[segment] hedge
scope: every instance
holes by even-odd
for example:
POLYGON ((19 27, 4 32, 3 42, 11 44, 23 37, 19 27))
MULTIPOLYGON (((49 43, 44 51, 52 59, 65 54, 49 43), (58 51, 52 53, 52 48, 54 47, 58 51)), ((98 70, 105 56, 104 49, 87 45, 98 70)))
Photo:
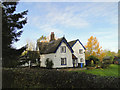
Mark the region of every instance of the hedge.
POLYGON ((107 76, 102 77, 90 74, 83 73, 73 72, 60 71, 55 69, 46 69, 36 68, 32 69, 26 68, 17 68, 15 69, 3 69, 3 88, 119 88, 119 80, 120 78, 114 77, 105 77, 107 76))

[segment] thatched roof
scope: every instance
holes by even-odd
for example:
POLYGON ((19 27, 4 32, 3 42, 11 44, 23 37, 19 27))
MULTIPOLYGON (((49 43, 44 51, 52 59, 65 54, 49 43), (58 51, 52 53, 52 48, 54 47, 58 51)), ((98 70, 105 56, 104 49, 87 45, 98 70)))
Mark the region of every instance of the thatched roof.
POLYGON ((60 45, 61 45, 62 42, 66 42, 65 43, 71 51, 72 52, 73 52, 72 48, 70 46, 67 41, 63 36, 62 38, 60 38, 57 40, 56 40, 49 42, 37 42, 37 46, 39 47, 40 54, 44 54, 55 53, 60 45))
POLYGON ((73 40, 73 41, 68 42, 71 48, 77 40, 73 40))

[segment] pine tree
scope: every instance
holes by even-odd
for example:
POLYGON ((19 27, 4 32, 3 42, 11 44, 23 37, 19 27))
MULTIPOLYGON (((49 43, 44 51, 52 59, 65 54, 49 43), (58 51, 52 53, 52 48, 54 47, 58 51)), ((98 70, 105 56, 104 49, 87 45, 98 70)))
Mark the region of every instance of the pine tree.
POLYGON ((24 30, 20 30, 23 28, 23 24, 24 26, 27 22, 27 18, 24 17, 25 14, 26 16, 28 11, 27 10, 20 13, 15 13, 16 9, 16 4, 17 6, 18 2, 1 2, 2 12, 2 63, 3 67, 14 67, 16 63, 18 56, 20 56, 20 54, 21 54, 24 49, 25 51, 25 47, 21 48, 22 49, 17 50, 14 48, 12 46, 13 43, 19 41, 19 37, 20 37, 23 31, 24 30))

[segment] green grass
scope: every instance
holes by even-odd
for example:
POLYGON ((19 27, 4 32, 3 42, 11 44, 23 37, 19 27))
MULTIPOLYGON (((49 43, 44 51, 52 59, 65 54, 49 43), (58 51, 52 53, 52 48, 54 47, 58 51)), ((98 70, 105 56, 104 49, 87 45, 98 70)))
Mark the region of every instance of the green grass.
POLYGON ((96 75, 105 76, 111 76, 120 77, 120 73, 119 75, 120 69, 120 65, 111 64, 108 68, 104 69, 92 69, 86 70, 76 71, 79 72, 83 72, 92 74, 96 75))

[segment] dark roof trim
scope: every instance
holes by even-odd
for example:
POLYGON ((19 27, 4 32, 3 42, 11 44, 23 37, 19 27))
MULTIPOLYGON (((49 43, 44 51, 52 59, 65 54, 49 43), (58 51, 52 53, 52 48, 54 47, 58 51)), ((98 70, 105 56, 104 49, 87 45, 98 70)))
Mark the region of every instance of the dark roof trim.
POLYGON ((66 44, 72 53, 73 53, 73 50, 72 49, 68 43, 64 38, 60 43, 56 49, 54 53, 56 53, 57 49, 59 48, 62 43, 62 42, 66 43, 66 44))
POLYGON ((78 40, 79 42, 85 50, 86 50, 86 49, 80 41, 78 38, 72 46, 73 47, 78 40))
POLYGON ((73 53, 72 55, 72 59, 78 59, 73 53))

